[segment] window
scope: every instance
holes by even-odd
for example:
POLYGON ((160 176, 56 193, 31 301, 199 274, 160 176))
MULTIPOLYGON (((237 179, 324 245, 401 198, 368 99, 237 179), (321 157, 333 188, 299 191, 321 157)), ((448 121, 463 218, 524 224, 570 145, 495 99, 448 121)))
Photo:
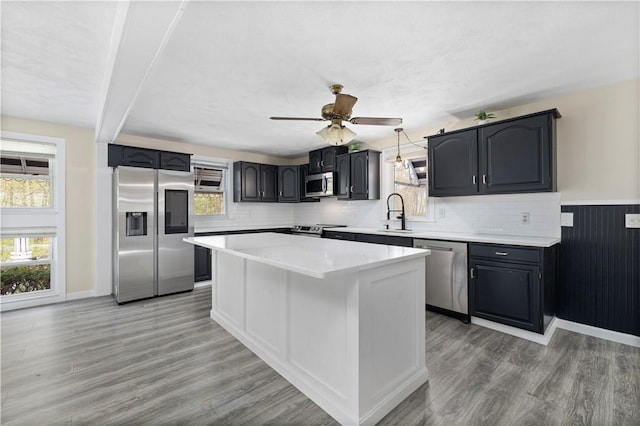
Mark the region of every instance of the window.
POLYGON ((57 302, 65 300, 64 270, 64 249, 65 245, 64 224, 64 139, 3 132, 0 141, 0 212, 2 216, 2 226, 0 230, 0 309, 4 310, 57 302))
POLYGON ((0 247, 1 274, 0 279, 1 283, 0 296, 46 290, 51 290, 51 264, 52 238, 43 235, 30 237, 20 235, 13 238, 7 238, 3 234, 0 247))
MULTIPOLYGON (((425 217, 427 212, 428 194, 426 158, 418 158, 416 159, 407 159, 403 160, 402 164, 395 166, 394 173, 394 192, 398 193, 404 198, 405 213, 407 217, 425 217)), ((400 209, 400 201, 397 197, 394 197, 394 209, 400 209)))
POLYGON ((194 212, 196 216, 211 216, 228 217, 228 201, 226 196, 228 164, 217 163, 194 162, 194 212))
MULTIPOLYGON (((395 147, 384 150, 383 157, 382 187, 386 198, 393 192, 399 193, 404 200, 406 219, 413 221, 434 221, 434 209, 433 200, 428 198, 428 163, 426 146, 410 143, 412 144, 400 146, 400 153, 403 160, 399 166, 394 162, 399 150, 395 147)), ((389 200, 390 207, 396 210, 401 210, 401 202, 399 197, 393 197, 389 200)), ((386 214, 386 204, 383 205, 385 214, 386 214)))

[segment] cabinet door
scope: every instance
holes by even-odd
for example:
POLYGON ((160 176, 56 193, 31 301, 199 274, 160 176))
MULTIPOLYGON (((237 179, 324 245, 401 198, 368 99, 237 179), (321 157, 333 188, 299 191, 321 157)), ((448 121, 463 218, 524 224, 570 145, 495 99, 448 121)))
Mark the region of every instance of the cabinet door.
POLYGON ((482 180, 481 192, 489 193, 551 191, 551 151, 550 114, 544 114, 505 123, 486 126, 479 129, 480 145, 480 160, 482 180))
POLYGON ((346 146, 333 146, 322 149, 322 159, 321 164, 322 168, 322 172, 336 171, 336 159, 337 155, 343 154, 347 153, 348 149, 346 146))
POLYGON ((429 196, 450 196, 478 194, 478 172, 477 129, 472 129, 448 135, 438 136, 429 138, 428 148, 429 156, 429 196))
POLYGON ((356 200, 364 200, 368 199, 368 153, 365 151, 350 154, 351 159, 350 182, 350 198, 356 200))
POLYGON ((241 169, 241 201, 260 201, 262 188, 260 181, 260 164, 245 162, 240 163, 241 169))
POLYGON ((191 171, 190 156, 189 154, 185 154, 169 152, 160 152, 160 168, 168 170, 184 171, 188 172, 191 171))
POLYGON ((322 172, 322 149, 311 151, 309 153, 309 174, 317 174, 322 172))
POLYGON ((336 239, 354 241, 356 240, 356 234, 346 232, 332 231, 324 231, 321 238, 336 239))
POLYGON ((542 319, 540 311, 540 285, 539 276, 540 270, 537 265, 525 265, 503 262, 493 262, 471 259, 470 264, 473 272, 470 282, 470 299, 471 315, 527 330, 537 332, 542 332, 542 319))
POLYGON ((408 247, 413 247, 413 239, 408 237, 392 236, 388 236, 372 234, 356 234, 355 240, 361 242, 365 242, 377 244, 390 245, 408 247))
POLYGON ((278 201, 283 202, 295 202, 299 201, 299 179, 298 172, 299 166, 279 166, 278 169, 278 201))
POLYGON ((211 256, 211 250, 207 248, 199 246, 194 246, 195 251, 194 268, 194 281, 197 282, 211 280, 212 277, 211 272, 212 259, 211 256))
POLYGON ((340 199, 346 199, 350 198, 351 174, 351 157, 348 153, 344 155, 338 155, 336 158, 336 179, 334 182, 334 194, 340 199))
POLYGON ((122 151, 122 160, 121 165, 127 166, 149 168, 158 168, 159 164, 159 152, 154 150, 132 147, 123 146, 122 151))
POLYGON ((261 164, 260 167, 260 179, 262 187, 262 194, 261 201, 278 201, 278 189, 277 182, 278 168, 277 166, 261 164))

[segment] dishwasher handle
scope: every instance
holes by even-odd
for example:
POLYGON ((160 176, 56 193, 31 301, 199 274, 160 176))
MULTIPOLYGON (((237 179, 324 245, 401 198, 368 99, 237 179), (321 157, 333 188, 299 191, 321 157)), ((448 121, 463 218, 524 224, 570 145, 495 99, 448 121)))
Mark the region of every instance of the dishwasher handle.
POLYGON ((415 247, 417 248, 433 250, 440 251, 453 251, 453 249, 448 247, 429 246, 427 245, 416 245, 415 247))

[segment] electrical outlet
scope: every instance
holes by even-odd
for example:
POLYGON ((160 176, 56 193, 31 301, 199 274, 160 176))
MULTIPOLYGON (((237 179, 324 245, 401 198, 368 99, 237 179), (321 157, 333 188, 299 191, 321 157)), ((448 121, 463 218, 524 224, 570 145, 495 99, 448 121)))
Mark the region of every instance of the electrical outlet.
POLYGON ((625 227, 628 228, 640 228, 640 214, 625 214, 625 227))
POLYGON ((439 219, 445 219, 446 217, 446 209, 444 207, 440 207, 438 210, 438 215, 439 219))
POLYGON ((573 227, 573 213, 571 212, 561 212, 561 219, 560 217, 561 222, 561 226, 566 227, 573 227))
POLYGON ((521 214, 520 223, 526 225, 530 223, 530 216, 529 212, 524 212, 522 213, 521 214))

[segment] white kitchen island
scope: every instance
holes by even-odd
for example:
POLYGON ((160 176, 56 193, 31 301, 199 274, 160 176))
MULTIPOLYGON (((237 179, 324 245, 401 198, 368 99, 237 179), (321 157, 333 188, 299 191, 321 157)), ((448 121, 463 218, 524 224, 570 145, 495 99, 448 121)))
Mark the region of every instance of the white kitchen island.
POLYGON ((213 284, 211 317, 301 391, 342 424, 374 424, 428 379, 425 363, 425 256, 429 254, 428 250, 270 233, 185 238, 187 242, 212 249, 213 284))

